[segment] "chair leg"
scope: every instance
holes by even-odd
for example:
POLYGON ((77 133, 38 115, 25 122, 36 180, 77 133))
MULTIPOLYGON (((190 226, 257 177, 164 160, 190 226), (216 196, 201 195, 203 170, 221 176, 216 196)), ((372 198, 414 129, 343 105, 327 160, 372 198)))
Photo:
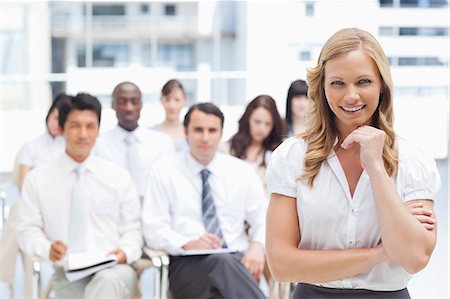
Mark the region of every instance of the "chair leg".
POLYGON ((169 265, 170 261, 168 256, 161 256, 162 267, 161 268, 161 299, 167 299, 167 295, 169 290, 168 284, 169 285, 168 273, 169 271, 169 265))
POLYGON ((15 298, 14 291, 14 284, 12 283, 8 283, 7 285, 9 290, 10 298, 10 299, 14 299, 15 298))
POLYGON ((154 298, 156 299, 160 299, 161 297, 161 283, 162 267, 162 263, 160 257, 151 257, 151 260, 154 268, 156 272, 154 276, 154 298))
POLYGON ((41 265, 39 261, 35 259, 32 262, 32 270, 33 268, 32 277, 32 299, 39 299, 41 296, 41 265))

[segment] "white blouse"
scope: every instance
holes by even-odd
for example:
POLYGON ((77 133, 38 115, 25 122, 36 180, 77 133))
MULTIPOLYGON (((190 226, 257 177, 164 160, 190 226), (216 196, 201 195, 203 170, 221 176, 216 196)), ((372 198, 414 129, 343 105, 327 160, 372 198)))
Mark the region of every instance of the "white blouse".
POLYGON ((59 136, 53 137, 46 131, 42 135, 26 143, 21 151, 19 159, 19 164, 27 166, 34 168, 45 164, 55 159, 55 157, 59 157, 64 152, 65 148, 65 141, 63 137, 59 136))
MULTIPOLYGON (((313 250, 325 250, 375 247, 379 243, 381 236, 373 197, 368 174, 364 170, 359 180, 352 199, 343 169, 333 150, 327 160, 323 162, 314 181, 314 187, 310 188, 307 181, 300 181, 307 145, 305 141, 292 136, 282 143, 274 152, 267 170, 267 182, 270 193, 276 193, 296 198, 301 236, 299 248, 313 250)), ((440 183, 439 174, 434 160, 401 139, 397 137, 399 167, 397 176, 393 178, 402 202, 418 199, 433 199, 434 193, 438 191, 440 183)), ((374 267, 368 271, 346 279, 317 284, 321 286, 335 288, 347 288, 392 291, 405 288, 411 276, 400 264, 393 262, 385 262, 374 267)))

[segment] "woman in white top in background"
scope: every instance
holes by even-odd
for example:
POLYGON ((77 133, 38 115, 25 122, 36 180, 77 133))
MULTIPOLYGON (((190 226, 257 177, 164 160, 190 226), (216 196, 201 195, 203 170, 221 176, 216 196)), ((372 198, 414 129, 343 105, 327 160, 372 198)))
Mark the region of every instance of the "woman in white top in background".
POLYGON ((183 125, 180 120, 180 112, 187 102, 187 98, 182 85, 177 79, 171 79, 162 88, 161 102, 165 112, 165 120, 161 123, 151 128, 163 132, 171 136, 174 141, 176 152, 181 151, 187 148, 187 144, 183 125))
POLYGON ((20 187, 22 186, 25 176, 31 169, 51 161, 56 157, 63 153, 65 148, 65 143, 64 139, 60 134, 58 122, 58 118, 59 114, 58 109, 58 103, 67 95, 63 94, 59 94, 54 100, 48 112, 45 120, 46 130, 42 135, 26 143, 20 152, 19 161, 19 181, 20 187))
MULTIPOLYGON (((26 143, 20 150, 17 155, 17 169, 14 165, 13 173, 15 183, 20 192, 26 174, 32 169, 45 164, 51 161, 63 153, 65 148, 65 143, 64 138, 60 136, 58 121, 59 110, 58 106, 62 99, 67 96, 64 94, 59 94, 53 101, 45 119, 46 130, 42 135, 26 143)), ((24 297, 31 297, 32 293, 32 284, 31 286, 32 273, 31 258, 23 252, 19 251, 15 231, 18 220, 19 213, 18 204, 14 203, 11 207, 9 215, 2 232, 2 238, 0 254, 0 263, 2 266, 1 281, 13 283, 15 274, 17 253, 20 253, 24 270, 24 297)))
POLYGON ((308 128, 304 134, 290 138, 280 145, 273 154, 267 173, 268 185, 271 195, 267 216, 266 248, 270 268, 276 280, 299 282, 293 298, 411 298, 406 287, 411 275, 426 267, 436 242, 436 222, 433 212, 433 197, 439 186, 439 175, 434 160, 398 137, 393 130, 393 85, 388 62, 382 49, 374 37, 367 32, 356 28, 339 30, 326 42, 319 56, 317 66, 308 70, 309 96, 312 103, 308 128))

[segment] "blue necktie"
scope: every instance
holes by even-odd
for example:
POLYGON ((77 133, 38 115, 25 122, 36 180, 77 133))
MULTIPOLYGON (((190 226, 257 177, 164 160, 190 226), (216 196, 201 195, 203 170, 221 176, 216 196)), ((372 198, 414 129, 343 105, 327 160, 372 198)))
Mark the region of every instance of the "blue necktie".
POLYGON ((68 244, 68 249, 70 253, 87 252, 87 238, 89 218, 89 190, 86 177, 86 168, 81 165, 75 169, 77 176, 72 192, 72 196, 70 210, 68 244))
POLYGON ((206 230, 210 233, 217 235, 223 242, 223 248, 227 248, 227 246, 222 232, 220 226, 219 220, 217 216, 213 198, 212 195, 210 186, 208 182, 208 178, 210 174, 209 170, 204 169, 201 171, 202 183, 202 217, 206 230))

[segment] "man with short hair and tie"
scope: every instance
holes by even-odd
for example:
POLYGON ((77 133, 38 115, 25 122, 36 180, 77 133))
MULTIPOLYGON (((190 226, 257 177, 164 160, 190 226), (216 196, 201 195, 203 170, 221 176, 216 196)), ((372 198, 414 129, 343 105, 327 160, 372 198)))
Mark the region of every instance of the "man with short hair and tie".
POLYGON ((95 143, 99 129, 101 114, 101 104, 96 98, 88 94, 79 94, 74 97, 70 96, 61 103, 59 118, 59 124, 66 142, 65 152, 53 162, 31 171, 27 176, 23 187, 17 235, 20 248, 31 256, 54 262, 53 289, 57 298, 134 298, 138 278, 130 264, 140 258, 142 243, 140 213, 140 205, 133 181, 127 171, 113 163, 91 155, 91 150, 95 143), (90 253, 100 255, 113 254, 117 256, 118 264, 76 281, 68 281, 63 266, 67 260, 67 256, 74 253, 90 253))
POLYGON ((116 127, 109 131, 101 134, 95 147, 95 154, 103 158, 111 161, 127 169, 130 173, 136 185, 140 199, 142 200, 145 193, 147 177, 150 170, 154 162, 166 156, 174 154, 175 150, 174 144, 171 138, 166 134, 146 128, 142 128, 138 123, 142 106, 142 94, 138 86, 131 82, 126 81, 118 84, 114 89, 112 95, 112 106, 116 113, 118 123, 116 127))
POLYGON ((224 117, 220 109, 210 103, 200 103, 191 107, 184 118, 185 131, 189 145, 189 150, 157 162, 151 174, 143 208, 144 238, 148 246, 168 251, 171 256, 169 268, 169 286, 172 297, 177 298, 266 298, 257 285, 264 267, 265 197, 262 184, 253 169, 240 159, 216 152, 222 134, 224 117), (193 255, 194 250, 211 250, 211 254, 193 255), (249 235, 246 234, 246 221, 250 226, 249 235))

